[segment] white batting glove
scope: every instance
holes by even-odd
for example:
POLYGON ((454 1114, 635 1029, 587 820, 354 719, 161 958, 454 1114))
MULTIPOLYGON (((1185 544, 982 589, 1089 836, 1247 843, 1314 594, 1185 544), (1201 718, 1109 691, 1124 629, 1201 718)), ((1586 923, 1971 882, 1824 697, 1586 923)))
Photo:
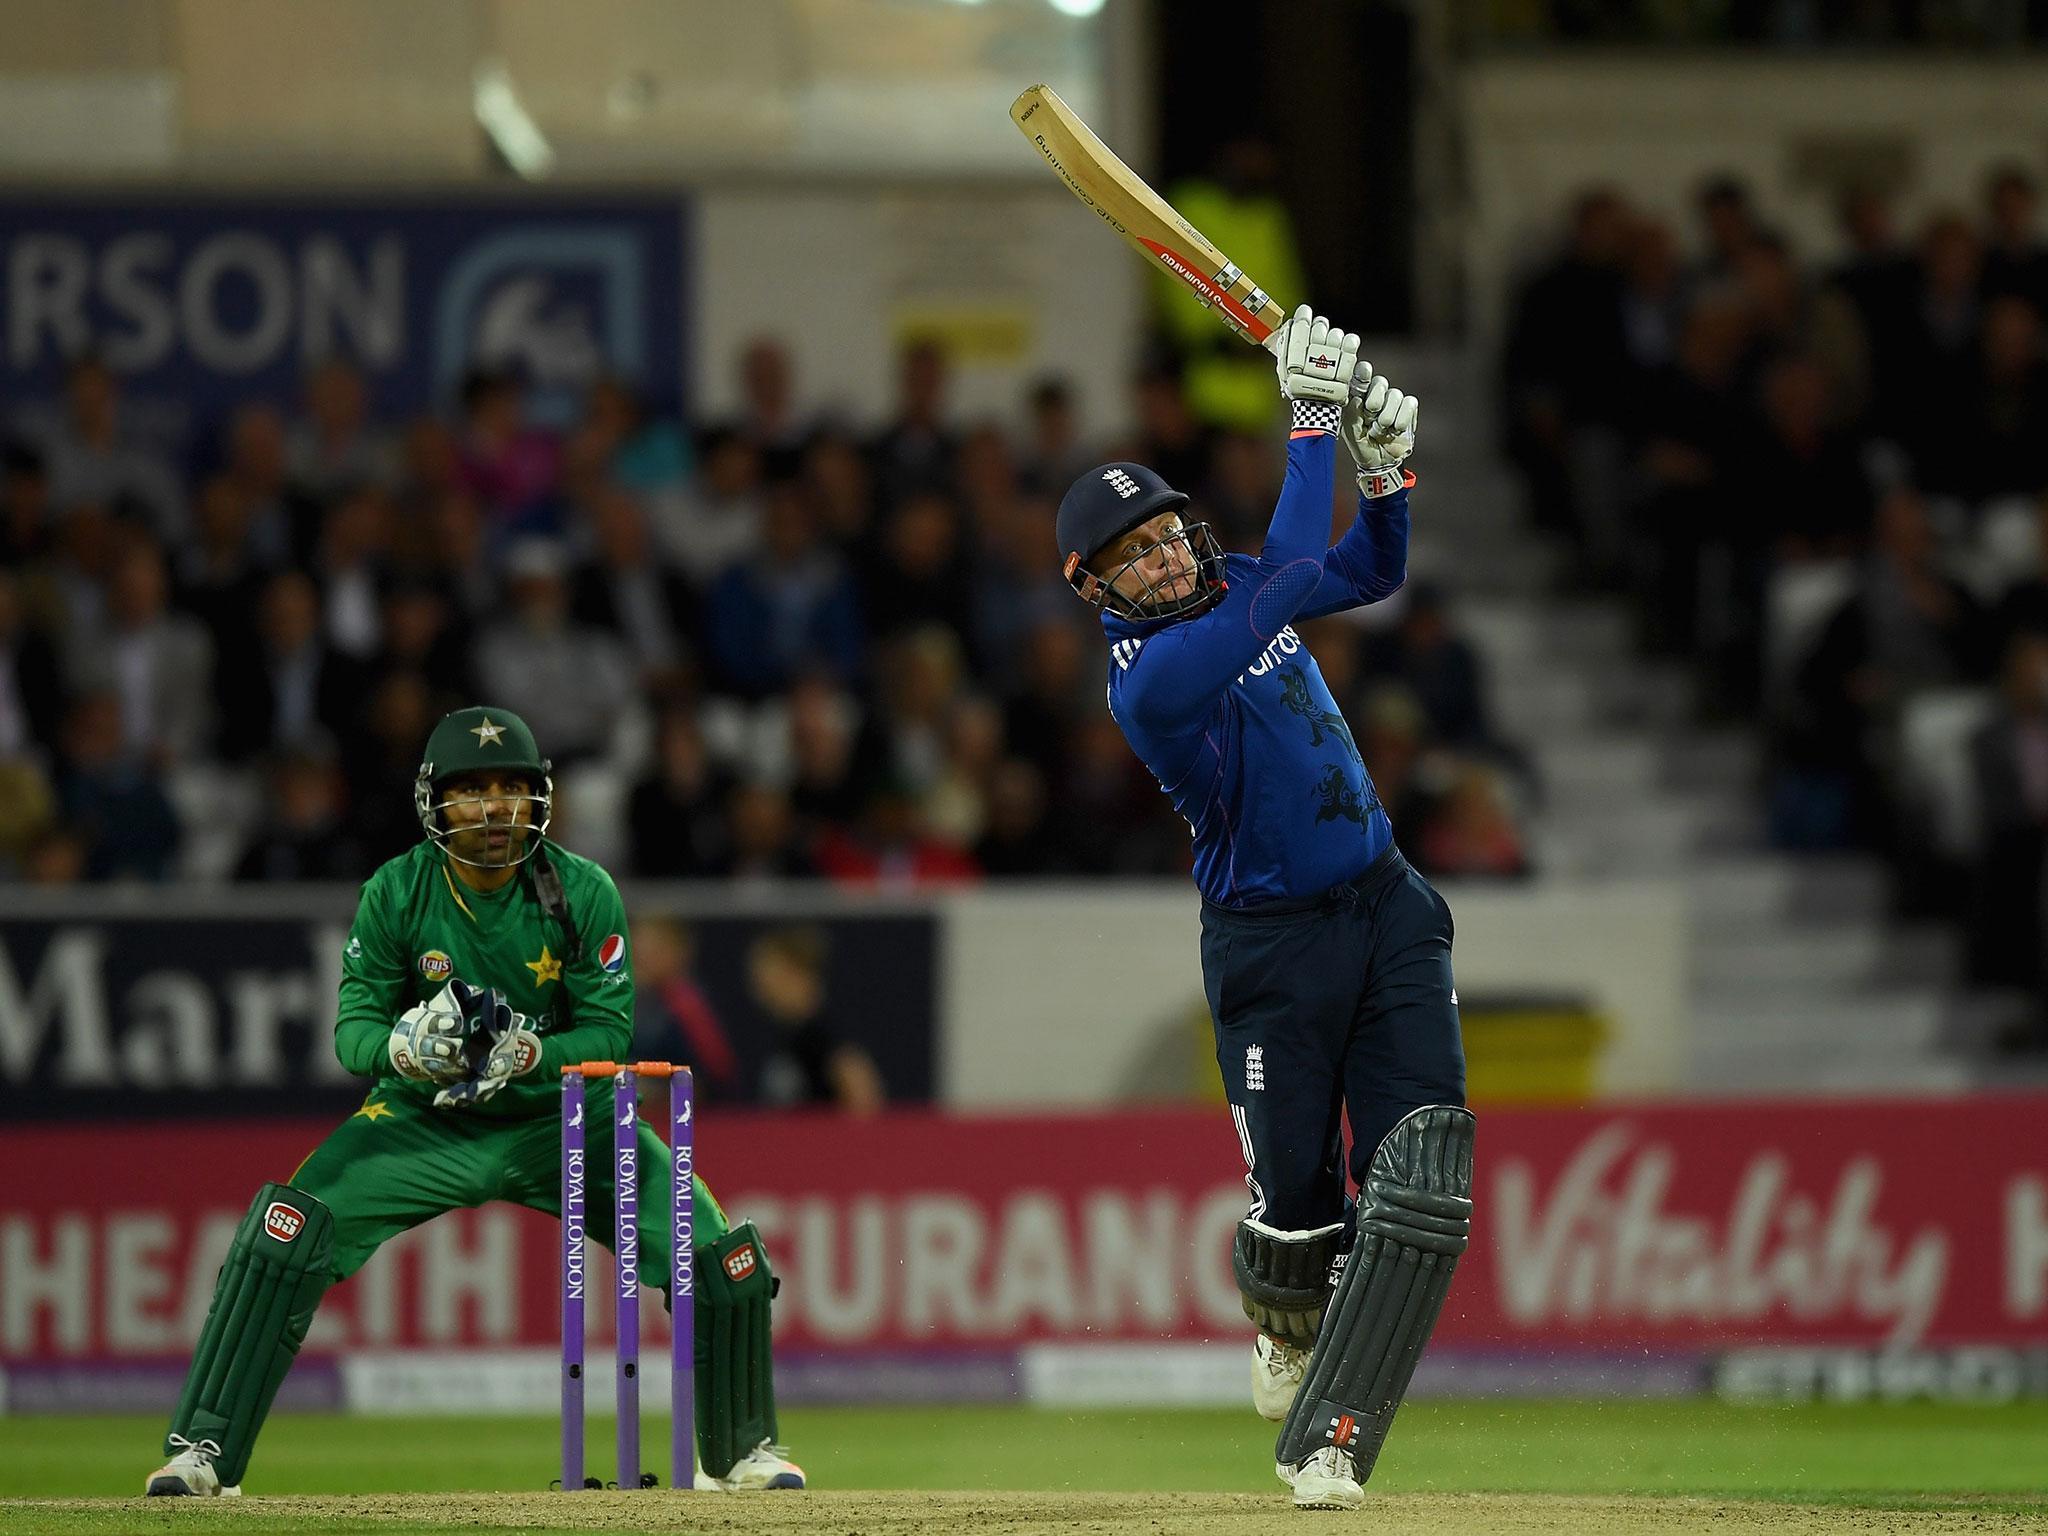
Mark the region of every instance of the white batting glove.
POLYGON ((1385 377, 1375 375, 1368 361, 1357 362, 1341 416, 1340 435, 1357 466, 1360 492, 1370 499, 1389 495, 1409 483, 1402 464, 1413 453, 1418 412, 1416 399, 1390 387, 1385 377))
POLYGON ((1324 317, 1313 316, 1310 307, 1303 304, 1286 324, 1285 336, 1277 351, 1276 371, 1282 394, 1291 404, 1294 430, 1337 431, 1341 407, 1347 398, 1360 342, 1355 333, 1337 331, 1324 317))
POLYGON ((457 1082, 468 1072, 463 1050, 469 1027, 451 988, 445 988, 437 996, 406 1011, 393 1025, 386 1050, 393 1068, 407 1079, 445 1084, 457 1082))

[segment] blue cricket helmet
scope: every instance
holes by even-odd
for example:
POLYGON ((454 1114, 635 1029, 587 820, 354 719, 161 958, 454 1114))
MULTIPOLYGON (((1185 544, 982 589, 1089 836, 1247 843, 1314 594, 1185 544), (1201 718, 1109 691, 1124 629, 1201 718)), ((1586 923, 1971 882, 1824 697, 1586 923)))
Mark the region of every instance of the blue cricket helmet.
POLYGON ((1188 616, 1211 605, 1223 594, 1223 553, 1207 523, 1183 523, 1177 533, 1155 541, 1111 573, 1099 575, 1087 569, 1091 560, 1120 536, 1165 512, 1188 506, 1188 495, 1169 486, 1156 471, 1137 463, 1122 461, 1099 466, 1078 478, 1062 499, 1055 524, 1065 580, 1092 606, 1138 620, 1188 616), (1116 578, 1166 544, 1178 541, 1186 548, 1195 566, 1195 591, 1182 598, 1155 599, 1154 591, 1167 577, 1146 586, 1134 598, 1114 589, 1116 578))

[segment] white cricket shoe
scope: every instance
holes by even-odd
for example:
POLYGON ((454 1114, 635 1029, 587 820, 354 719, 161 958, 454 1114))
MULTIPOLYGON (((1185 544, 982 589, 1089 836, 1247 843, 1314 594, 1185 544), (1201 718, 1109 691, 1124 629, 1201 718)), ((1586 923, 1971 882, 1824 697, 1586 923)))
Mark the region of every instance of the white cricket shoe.
POLYGON ((693 1462, 693 1488, 697 1491, 717 1491, 736 1492, 782 1490, 803 1490, 806 1486, 805 1475, 800 1467, 786 1458, 786 1449, 765 1440, 736 1462, 724 1478, 714 1478, 693 1462))
POLYGON ((218 1443, 209 1439, 190 1441, 173 1434, 169 1443, 180 1448, 174 1457, 146 1480, 145 1496, 240 1496, 242 1491, 239 1485, 223 1487, 212 1463, 222 1453, 218 1443))
POLYGON ((1284 1421, 1304 1379, 1309 1359, 1309 1351, 1275 1340, 1262 1332, 1255 1337, 1252 1368, 1252 1396, 1255 1408, 1262 1418, 1275 1422, 1284 1421))
POLYGON ((1293 1503, 1297 1508, 1318 1509, 1358 1509, 1364 1504, 1364 1490, 1355 1476, 1355 1465, 1349 1452, 1335 1446, 1325 1446, 1294 1467, 1276 1463, 1276 1474, 1293 1488, 1293 1503))

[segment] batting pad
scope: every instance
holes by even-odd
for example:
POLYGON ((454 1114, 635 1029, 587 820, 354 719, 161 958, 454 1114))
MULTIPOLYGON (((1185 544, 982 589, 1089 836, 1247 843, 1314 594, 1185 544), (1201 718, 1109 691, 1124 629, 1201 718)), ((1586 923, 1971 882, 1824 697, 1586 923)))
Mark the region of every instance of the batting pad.
POLYGON ((1457 1264, 1470 1237, 1474 1115, 1459 1106, 1433 1105, 1414 1110, 1395 1126, 1376 1149, 1369 1169, 1356 1241, 1329 1305, 1306 1375, 1276 1444, 1276 1463, 1290 1468, 1332 1443, 1352 1453, 1359 1482, 1368 1478, 1438 1316, 1457 1264))
POLYGON ((744 1221, 715 1243, 699 1247, 695 1346, 699 1452, 704 1471, 714 1477, 726 1477, 735 1463, 763 1441, 778 1438, 770 1341, 770 1309, 775 1283, 756 1225, 744 1221))
MULTIPOLYGON (((332 1278, 334 1218, 322 1201, 289 1185, 270 1183, 260 1189, 232 1240, 169 1432, 192 1442, 211 1441, 221 1448, 213 1464, 223 1486, 240 1484, 258 1434, 332 1278)), ((165 1455, 175 1451, 166 1436, 165 1455)))

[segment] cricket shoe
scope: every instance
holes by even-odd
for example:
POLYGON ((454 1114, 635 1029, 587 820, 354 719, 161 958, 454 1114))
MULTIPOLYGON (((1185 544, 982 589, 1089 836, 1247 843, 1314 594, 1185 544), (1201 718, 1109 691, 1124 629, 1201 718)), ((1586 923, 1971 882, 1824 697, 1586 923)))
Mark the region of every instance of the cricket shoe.
POLYGON ((180 1448, 174 1457, 146 1480, 145 1496, 241 1496, 240 1485, 223 1486, 212 1463, 222 1453, 218 1443, 209 1439, 191 1441, 174 1434, 169 1437, 169 1444, 180 1448))
POLYGON ((800 1467, 786 1458, 785 1449, 765 1440, 735 1463, 724 1478, 713 1478, 693 1461, 693 1486, 696 1491, 715 1491, 738 1492, 780 1490, 803 1490, 806 1486, 805 1475, 800 1467))
POLYGON ((1304 1379, 1310 1352, 1275 1340, 1262 1332, 1255 1337, 1252 1368, 1252 1396, 1255 1408, 1262 1418, 1275 1422, 1283 1422, 1304 1379))
POLYGON ((1293 1503, 1298 1509, 1358 1509, 1364 1504, 1364 1490, 1355 1476, 1355 1465, 1349 1452, 1335 1446, 1325 1446, 1294 1467, 1276 1463, 1276 1474, 1293 1489, 1293 1503))

